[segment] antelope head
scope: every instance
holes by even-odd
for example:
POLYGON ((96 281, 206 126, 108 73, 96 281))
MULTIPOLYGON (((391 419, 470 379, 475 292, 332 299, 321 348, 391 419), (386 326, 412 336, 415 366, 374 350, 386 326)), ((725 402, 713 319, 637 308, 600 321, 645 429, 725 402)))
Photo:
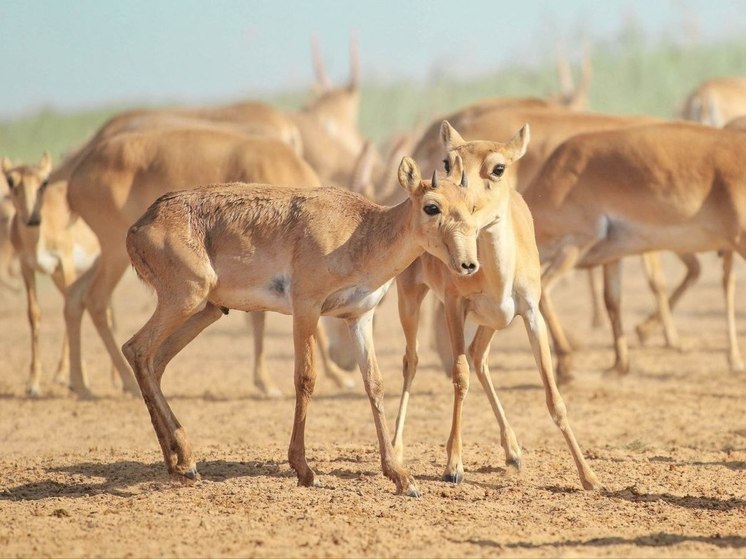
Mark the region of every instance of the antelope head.
POLYGON ((398 171, 399 184, 407 191, 412 203, 413 213, 412 218, 413 228, 420 244, 426 251, 439 259, 454 273, 461 276, 473 275, 479 268, 477 253, 477 238, 479 230, 474 214, 475 202, 460 157, 456 154, 451 176, 439 176, 435 170, 431 181, 423 181, 415 161, 408 157, 403 158, 398 171))
POLYGON ((38 165, 15 166, 5 157, 2 161, 2 170, 9 187, 14 206, 19 219, 28 226, 39 226, 41 222, 41 207, 44 193, 52 166, 50 154, 45 151, 38 165))
POLYGON ((458 174, 454 175, 455 159, 460 157, 467 181, 475 190, 480 228, 494 219, 494 210, 499 208, 501 202, 507 199, 506 194, 509 189, 515 189, 517 181, 517 168, 514 164, 525 154, 530 140, 530 125, 526 124, 506 143, 487 141, 465 141, 449 122, 444 120, 441 125, 441 139, 445 155, 443 162, 446 173, 453 176, 455 181, 459 179, 458 174))

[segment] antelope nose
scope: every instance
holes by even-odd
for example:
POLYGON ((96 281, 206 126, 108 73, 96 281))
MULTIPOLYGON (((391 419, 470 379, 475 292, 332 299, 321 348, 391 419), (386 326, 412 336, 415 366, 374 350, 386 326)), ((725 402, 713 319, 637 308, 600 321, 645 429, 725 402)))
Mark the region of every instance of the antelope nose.
POLYGON ((468 275, 472 274, 476 271, 478 266, 476 263, 472 262, 467 263, 462 261, 461 266, 462 270, 463 269, 465 274, 468 275))

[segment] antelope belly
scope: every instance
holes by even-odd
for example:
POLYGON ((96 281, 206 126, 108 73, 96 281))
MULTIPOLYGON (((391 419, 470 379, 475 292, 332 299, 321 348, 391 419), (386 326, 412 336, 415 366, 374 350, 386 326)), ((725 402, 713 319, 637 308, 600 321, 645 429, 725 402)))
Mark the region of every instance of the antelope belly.
POLYGON ((516 307, 515 300, 511 297, 506 297, 500 300, 487 296, 472 296, 469 298, 468 317, 480 324, 499 330, 508 326, 514 318, 516 313, 516 307))
POLYGON ((324 302, 322 306, 322 314, 342 318, 352 317, 357 316, 374 308, 381 300, 393 282, 393 279, 376 289, 372 289, 365 286, 356 286, 340 290, 330 295, 324 302))

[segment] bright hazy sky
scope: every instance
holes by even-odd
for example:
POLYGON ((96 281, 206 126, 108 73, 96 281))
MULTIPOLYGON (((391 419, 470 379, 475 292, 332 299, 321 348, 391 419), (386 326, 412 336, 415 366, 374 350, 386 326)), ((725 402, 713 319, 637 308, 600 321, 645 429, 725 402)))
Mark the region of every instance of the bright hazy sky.
POLYGON ((312 81, 309 40, 314 33, 319 36, 331 79, 347 78, 349 33, 355 29, 359 40, 363 79, 424 79, 432 73, 466 75, 492 70, 511 60, 530 62, 551 55, 560 39, 576 52, 585 35, 593 42, 616 37, 626 18, 634 17, 650 37, 663 33, 679 37, 693 24, 703 41, 746 31, 746 0, 427 0, 423 1, 383 0, 372 2, 321 0, 241 0, 0 0, 0 117, 9 118, 45 106, 66 109, 126 103, 202 102, 235 100, 266 92, 307 87, 312 81))

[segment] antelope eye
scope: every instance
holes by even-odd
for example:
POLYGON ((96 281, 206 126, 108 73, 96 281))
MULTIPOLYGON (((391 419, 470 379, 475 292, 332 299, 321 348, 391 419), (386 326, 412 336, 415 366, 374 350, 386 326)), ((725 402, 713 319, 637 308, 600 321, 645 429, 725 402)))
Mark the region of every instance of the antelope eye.
POLYGON ((433 204, 429 204, 425 206, 424 205, 423 211, 427 214, 431 216, 438 215, 436 214, 442 213, 440 209, 437 205, 433 204))
POLYGON ((11 189, 15 187, 15 185, 14 180, 12 176, 6 176, 6 180, 8 184, 8 185, 11 189))
POLYGON ((501 177, 503 174, 505 170, 505 165, 501 164, 495 165, 492 171, 492 175, 499 177, 501 177))
POLYGON ((450 165, 450 161, 448 159, 444 159, 443 161, 444 165, 444 168, 447 174, 449 174, 451 169, 450 165))

